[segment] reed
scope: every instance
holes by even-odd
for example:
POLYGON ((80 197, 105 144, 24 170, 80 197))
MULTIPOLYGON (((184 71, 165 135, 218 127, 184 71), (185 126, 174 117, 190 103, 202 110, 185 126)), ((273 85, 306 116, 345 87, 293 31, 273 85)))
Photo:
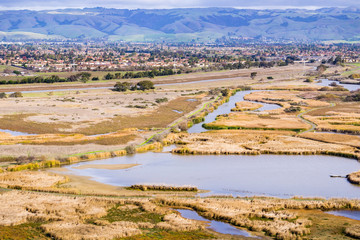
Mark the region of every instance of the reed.
POLYGON ((139 153, 141 153, 154 150, 158 150, 162 148, 164 146, 160 143, 158 142, 154 142, 156 143, 149 144, 136 148, 136 152, 139 153))
POLYGON ((347 175, 347 179, 350 183, 360 185, 360 172, 353 172, 355 173, 351 173, 347 175))
POLYGON ((198 188, 197 187, 189 186, 178 186, 160 185, 132 185, 127 189, 134 190, 149 191, 153 190, 158 191, 186 191, 197 192, 198 190, 198 188))
POLYGON ((12 171, 10 172, 29 170, 35 170, 45 168, 58 167, 61 165, 60 161, 56 160, 47 160, 45 161, 37 162, 20 165, 11 165, 7 167, 7 171, 12 171))
POLYGON ((344 233, 349 236, 353 238, 360 239, 360 225, 352 225, 352 226, 345 228, 344 233))

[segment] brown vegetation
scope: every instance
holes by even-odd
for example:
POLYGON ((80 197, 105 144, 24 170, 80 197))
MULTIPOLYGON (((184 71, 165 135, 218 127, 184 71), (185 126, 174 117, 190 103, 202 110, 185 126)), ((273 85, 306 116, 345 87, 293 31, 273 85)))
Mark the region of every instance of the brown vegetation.
POLYGON ((165 191, 192 191, 197 192, 198 190, 198 188, 197 187, 189 186, 177 186, 159 185, 131 185, 128 189, 134 190, 149 191, 147 190, 165 191))
POLYGON ((353 238, 360 239, 360 225, 352 225, 352 226, 345 228, 345 234, 353 238))
POLYGON ((219 130, 199 134, 183 135, 179 136, 177 142, 183 146, 173 150, 174 153, 185 154, 238 154, 242 155, 275 154, 304 155, 331 155, 359 159, 356 148, 344 145, 328 143, 324 143, 312 140, 295 137, 294 133, 283 131, 270 131, 230 130, 219 130))
POLYGON ((353 173, 352 173, 348 175, 347 176, 348 181, 351 183, 355 184, 360 185, 360 172, 355 172, 353 173))

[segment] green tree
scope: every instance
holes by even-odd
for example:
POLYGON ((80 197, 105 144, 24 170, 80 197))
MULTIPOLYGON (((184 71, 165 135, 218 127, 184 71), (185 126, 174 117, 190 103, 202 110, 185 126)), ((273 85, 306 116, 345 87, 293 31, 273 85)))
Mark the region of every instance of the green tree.
POLYGON ((151 89, 154 89, 154 84, 153 82, 148 80, 143 80, 145 81, 142 81, 138 83, 137 84, 138 88, 143 91, 151 89))
POLYGON ((0 99, 7 98, 7 97, 6 93, 2 92, 0 94, 0 99))
POLYGON ((15 92, 11 94, 10 93, 9 97, 18 98, 23 97, 22 93, 20 92, 15 92))
POLYGON ((114 75, 110 73, 107 73, 109 74, 105 75, 104 79, 105 77, 105 80, 109 80, 114 79, 114 75))
POLYGON ((21 72, 17 70, 15 70, 12 72, 18 76, 19 75, 21 75, 21 72))
POLYGON ((257 72, 251 72, 250 77, 252 78, 250 79, 255 79, 256 75, 257 77, 257 72))
POLYGON ((124 92, 130 89, 131 85, 131 83, 127 82, 117 82, 114 87, 114 91, 124 92))

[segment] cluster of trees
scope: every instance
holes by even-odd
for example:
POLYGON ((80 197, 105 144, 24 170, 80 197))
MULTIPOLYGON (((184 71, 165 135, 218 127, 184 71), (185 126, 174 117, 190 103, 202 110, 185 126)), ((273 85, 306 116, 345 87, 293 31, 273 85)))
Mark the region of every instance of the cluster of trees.
POLYGON ((143 91, 153 89, 155 88, 153 82, 148 80, 144 80, 137 83, 123 82, 117 82, 114 86, 114 91, 124 92, 128 90, 134 91, 137 90, 141 90, 143 91))
MULTIPOLYGON (((22 93, 20 92, 15 92, 10 94, 9 93, 9 97, 16 98, 23 97, 22 93)), ((0 92, 0 99, 6 98, 8 97, 6 93, 2 92, 1 94, 0 92)))
POLYGON ((157 76, 167 76, 177 74, 181 74, 181 70, 175 71, 172 69, 164 68, 162 69, 154 69, 150 71, 132 72, 127 72, 123 74, 119 73, 111 74, 113 73, 109 73, 103 78, 106 80, 119 79, 123 79, 142 78, 153 78, 157 76))
POLYGON ((85 82, 89 80, 90 80, 91 74, 86 72, 82 72, 84 73, 79 73, 75 75, 71 75, 70 77, 66 78, 61 78, 57 75, 53 75, 49 77, 43 77, 39 76, 31 77, 24 78, 20 80, 0 80, 0 85, 11 84, 22 84, 41 83, 47 83, 66 82, 73 82, 80 81, 85 82))
MULTIPOLYGON (((90 81, 92 74, 88 72, 82 72, 77 74, 72 75, 67 78, 61 78, 57 75, 53 75, 49 77, 43 77, 39 76, 31 77, 27 77, 20 80, 0 80, 0 85, 13 84, 21 84, 42 83, 46 83, 69 82, 75 82, 79 81, 84 82, 90 81)), ((104 76, 104 80, 121 79, 145 78, 153 78, 157 76, 165 76, 177 74, 181 74, 181 70, 175 71, 172 69, 164 68, 159 69, 154 69, 150 71, 134 72, 127 72, 123 74, 121 73, 113 73, 115 74, 109 73, 104 76)), ((99 77, 93 77, 92 80, 94 81, 99 80, 99 77)))

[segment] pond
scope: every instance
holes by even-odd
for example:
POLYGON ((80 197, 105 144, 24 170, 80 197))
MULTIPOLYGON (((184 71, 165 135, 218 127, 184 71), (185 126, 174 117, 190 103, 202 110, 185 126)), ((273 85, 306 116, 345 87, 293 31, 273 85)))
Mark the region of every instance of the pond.
POLYGON ((240 155, 177 155, 165 152, 161 153, 148 152, 134 155, 82 163, 66 166, 72 174, 91 177, 95 181, 116 186, 129 186, 135 184, 154 184, 158 185, 165 184, 180 186, 185 185, 192 185, 202 189, 210 191, 201 196, 214 195, 255 196, 271 196, 283 198, 288 198, 293 196, 316 197, 323 197, 328 198, 335 197, 360 198, 360 187, 350 184, 345 178, 331 178, 330 175, 339 175, 344 176, 360 168, 360 164, 355 160, 329 156, 308 156, 274 155, 244 156, 240 155), (74 169, 79 166, 89 164, 135 164, 141 165, 123 170, 89 169, 74 169))

